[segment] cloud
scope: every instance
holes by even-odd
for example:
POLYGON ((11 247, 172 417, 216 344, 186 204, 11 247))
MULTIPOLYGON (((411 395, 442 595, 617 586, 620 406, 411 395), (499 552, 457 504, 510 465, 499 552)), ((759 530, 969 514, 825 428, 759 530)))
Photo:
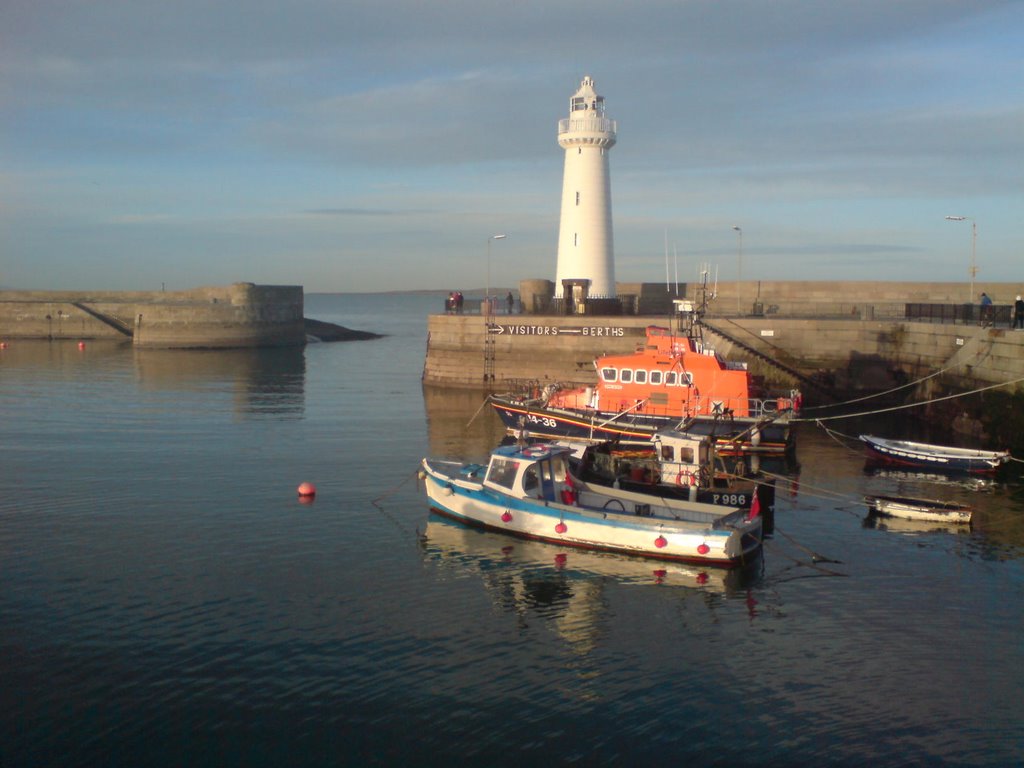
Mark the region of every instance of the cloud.
MULTIPOLYGON (((204 257, 183 259, 204 284, 203 271, 257 281, 289 271, 338 275, 331 263, 359 264, 366 285, 391 285, 411 251, 430 264, 415 280, 472 265, 488 232, 514 232, 506 244, 524 278, 552 273, 563 160, 555 129, 582 74, 592 74, 620 131, 611 159, 616 246, 628 271, 632 259, 658 255, 664 230, 685 231, 688 253, 729 259, 730 224, 739 220, 779 273, 805 274, 815 257, 835 269, 885 252, 891 269, 954 250, 950 232, 917 224, 950 211, 973 212, 983 223, 985 254, 1010 276, 1019 248, 1019 161, 1023 148, 1024 6, 1014 2, 925 0, 859 2, 655 0, 627 9, 619 2, 419 2, 298 0, 288 4, 204 2, 7 0, 0 8, 0 152, 5 158, 0 246, 22 275, 73 252, 115 264, 110 280, 129 274, 122 266, 142 249, 162 273, 177 249, 204 257)), ((505 283, 517 278, 503 262, 505 283)))

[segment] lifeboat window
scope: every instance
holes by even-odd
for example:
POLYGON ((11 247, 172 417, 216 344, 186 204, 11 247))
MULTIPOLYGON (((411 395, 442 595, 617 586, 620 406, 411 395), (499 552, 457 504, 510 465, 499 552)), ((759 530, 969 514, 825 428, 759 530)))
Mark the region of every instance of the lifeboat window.
POLYGON ((536 465, 527 468, 524 473, 523 483, 523 487, 525 491, 529 492, 535 489, 539 486, 539 479, 536 465))
POLYGON ((487 481, 509 489, 513 488, 519 465, 517 461, 494 457, 488 470, 487 481))
POLYGON ((692 447, 681 447, 679 449, 679 459, 680 463, 694 464, 694 452, 692 447))
POLYGON ((661 448, 661 457, 663 461, 668 461, 670 462, 674 460, 673 457, 674 453, 672 445, 663 445, 661 448))
POLYGON ((683 386, 692 386, 693 382, 693 374, 690 372, 683 372, 682 376, 684 377, 684 381, 682 383, 683 386))
POLYGON ((655 370, 650 372, 650 376, 649 380, 652 385, 658 385, 662 384, 662 371, 655 370))
POLYGON ((629 383, 633 381, 633 371, 629 369, 621 369, 619 380, 624 383, 629 383))
POLYGON ((609 367, 601 369, 601 377, 603 381, 608 382, 615 382, 617 379, 617 369, 609 367))
POLYGON ((636 370, 634 379, 637 384, 643 384, 647 382, 647 370, 636 370))
POLYGON ((676 372, 665 372, 665 382, 666 386, 674 386, 678 383, 677 381, 678 377, 676 372))

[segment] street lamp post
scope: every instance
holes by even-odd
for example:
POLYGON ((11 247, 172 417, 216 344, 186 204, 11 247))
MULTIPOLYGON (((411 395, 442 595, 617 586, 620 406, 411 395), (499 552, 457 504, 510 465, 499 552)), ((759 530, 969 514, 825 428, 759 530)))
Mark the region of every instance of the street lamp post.
POLYGON ((486 315, 491 315, 490 287, 491 275, 491 241, 504 239, 508 236, 505 234, 495 234, 488 237, 487 242, 487 277, 485 289, 485 293, 486 315))
POLYGON ((976 259, 976 220, 972 217, 947 215, 944 220, 951 221, 959 221, 970 220, 972 224, 971 257, 968 271, 970 280, 969 294, 968 303, 973 303, 975 297, 974 292, 975 277, 977 272, 976 259))
POLYGON ((737 314, 740 315, 741 311, 740 284, 742 277, 743 246, 742 243, 742 229, 738 226, 731 227, 737 234, 737 283, 736 287, 737 299, 737 314))

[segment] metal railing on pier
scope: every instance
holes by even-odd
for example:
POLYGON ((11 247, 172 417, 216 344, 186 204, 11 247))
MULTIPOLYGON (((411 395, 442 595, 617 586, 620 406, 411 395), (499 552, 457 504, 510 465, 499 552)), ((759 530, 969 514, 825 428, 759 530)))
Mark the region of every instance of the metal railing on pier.
MULTIPOLYGON (((780 305, 756 301, 747 312, 730 311, 728 304, 720 306, 713 302, 708 307, 707 318, 751 318, 755 317, 804 319, 882 321, 895 322, 901 321, 977 325, 1007 328, 1013 328, 1013 307, 1009 305, 992 305, 985 307, 975 304, 885 303, 790 301, 780 305)), ((530 306, 521 306, 517 303, 516 310, 539 316, 664 316, 674 310, 669 301, 652 302, 648 297, 623 294, 616 297, 589 297, 580 302, 571 299, 534 295, 530 306)))

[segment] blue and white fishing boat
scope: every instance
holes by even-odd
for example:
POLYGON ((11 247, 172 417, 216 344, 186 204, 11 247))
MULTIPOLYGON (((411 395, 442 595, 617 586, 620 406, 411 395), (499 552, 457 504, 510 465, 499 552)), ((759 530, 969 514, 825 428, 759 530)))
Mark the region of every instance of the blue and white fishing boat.
POLYGON ((993 473, 1010 460, 1011 454, 1007 451, 991 451, 970 449, 883 438, 862 434, 859 439, 865 443, 868 460, 888 465, 953 472, 984 473, 993 473))
POLYGON ((527 446, 500 446, 493 451, 487 466, 425 458, 421 473, 432 510, 464 523, 521 537, 591 550, 609 551, 660 559, 702 563, 725 567, 741 566, 760 555, 762 544, 762 517, 737 508, 673 499, 654 499, 649 495, 616 489, 614 495, 574 477, 569 470, 567 447, 544 444, 527 446))

